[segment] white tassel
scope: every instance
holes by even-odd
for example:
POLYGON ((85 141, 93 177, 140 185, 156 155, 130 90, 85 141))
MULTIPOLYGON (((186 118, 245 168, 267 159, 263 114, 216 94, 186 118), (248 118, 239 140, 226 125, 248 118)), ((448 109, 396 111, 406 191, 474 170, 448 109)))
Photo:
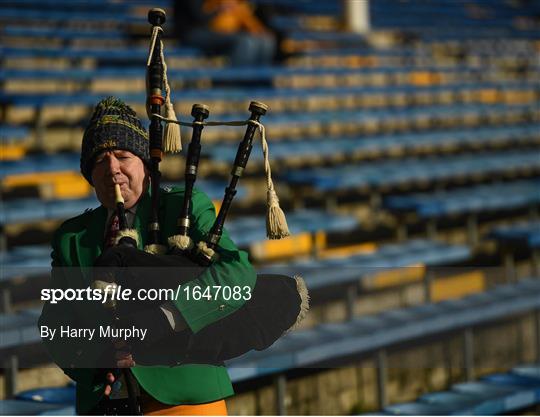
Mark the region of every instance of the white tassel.
POLYGON ((199 252, 203 253, 210 261, 214 262, 218 260, 219 259, 219 255, 212 249, 207 246, 206 242, 202 241, 198 243, 197 247, 199 252))
POLYGON ((295 323, 285 332, 285 334, 290 332, 296 329, 307 314, 309 310, 310 297, 308 291, 307 287, 304 280, 301 276, 295 275, 294 277, 296 284, 297 290, 300 296, 301 300, 300 310, 295 323))
POLYGON ((280 239, 290 235, 284 212, 279 205, 279 199, 275 191, 271 175, 271 169, 269 161, 269 150, 266 138, 264 125, 258 122, 254 122, 258 125, 261 139, 261 143, 264 159, 264 164, 267 186, 267 214, 266 219, 267 237, 270 239, 280 239))
MULTIPOLYGON (((177 123, 166 122, 164 130, 164 139, 163 148, 165 153, 177 153, 182 150, 180 131, 180 127, 177 123)), ((175 114, 174 106, 171 100, 171 93, 167 75, 167 67, 163 51, 163 44, 161 41, 161 58, 163 66, 163 81, 165 89, 166 98, 165 99, 165 118, 170 120, 177 121, 177 118, 175 114)))
POLYGON ((168 238, 168 243, 170 248, 177 248, 181 250, 190 250, 192 249, 194 245, 192 240, 189 236, 181 235, 173 235, 168 238))
POLYGON ((267 190, 267 207, 268 207, 266 219, 267 235, 268 239, 280 239, 289 236, 290 234, 284 212, 279 205, 279 200, 274 189, 267 190))
MULTIPOLYGON (((164 130, 164 153, 178 153, 182 150, 181 141, 180 127, 177 123, 166 122, 164 130)), ((175 114, 174 107, 169 98, 169 96, 167 96, 165 104, 165 118, 172 120, 177 121, 177 118, 175 114)))
POLYGON ((100 280, 96 280, 91 283, 91 288, 99 290, 103 296, 105 301, 104 306, 108 308, 112 308, 116 307, 116 301, 113 295, 117 287, 117 283, 100 280))
POLYGON ((144 251, 151 254, 162 255, 166 253, 167 251, 167 247, 163 245, 155 244, 149 244, 151 245, 147 245, 144 247, 144 251))
POLYGON ((127 230, 118 231, 118 233, 114 240, 114 245, 116 246, 123 237, 127 237, 133 239, 138 247, 139 239, 138 233, 136 229, 125 229, 127 230))

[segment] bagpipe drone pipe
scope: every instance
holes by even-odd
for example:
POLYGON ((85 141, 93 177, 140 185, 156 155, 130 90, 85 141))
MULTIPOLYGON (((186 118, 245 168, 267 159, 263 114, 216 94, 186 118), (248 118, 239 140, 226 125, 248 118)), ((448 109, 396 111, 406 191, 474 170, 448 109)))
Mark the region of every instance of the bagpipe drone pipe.
MULTIPOLYGON (((147 110, 151 121, 149 130, 151 163, 152 210, 148 230, 147 243, 143 251, 137 248, 138 240, 137 231, 128 228, 120 188, 117 194, 117 210, 120 222, 120 229, 115 246, 105 250, 95 263, 94 288, 122 287, 137 291, 141 289, 175 289, 196 279, 219 259, 221 250, 219 246, 227 214, 236 193, 236 186, 248 162, 255 133, 259 130, 264 154, 268 194, 267 233, 270 239, 281 238, 289 234, 286 222, 273 186, 268 159, 268 148, 260 119, 267 111, 267 105, 253 101, 248 108, 251 114, 248 120, 228 122, 204 122, 209 114, 208 106, 196 103, 192 109, 193 123, 177 122, 171 102, 161 39, 161 26, 165 21, 165 13, 160 8, 149 11, 149 20, 152 25, 152 39, 147 73, 148 91, 147 110), (204 127, 216 125, 247 126, 243 139, 238 148, 228 187, 214 223, 203 240, 194 245, 190 235, 193 190, 196 179, 201 146, 201 135, 204 127), (180 148, 178 125, 187 125, 193 128, 186 161, 184 197, 175 235, 168 238, 167 245, 162 244, 159 221, 159 165, 163 152, 177 152, 180 148), (160 116, 163 104, 165 108, 165 116, 160 116), (163 132, 161 124, 164 120, 167 124, 163 132), (161 92, 164 83, 166 98, 161 92)), ((154 336, 134 347, 134 358, 137 363, 148 365, 169 365, 189 363, 202 363, 219 364, 254 349, 263 350, 300 322, 309 308, 308 293, 302 278, 279 275, 257 275, 253 290, 243 304, 233 312, 194 333, 185 324, 182 330, 172 331, 171 325, 166 329, 153 329, 154 336)), ((138 301, 117 302, 114 319, 118 326, 133 324, 136 317, 156 317, 149 327, 158 327, 158 321, 163 322, 164 314, 159 310, 161 301, 138 301)))

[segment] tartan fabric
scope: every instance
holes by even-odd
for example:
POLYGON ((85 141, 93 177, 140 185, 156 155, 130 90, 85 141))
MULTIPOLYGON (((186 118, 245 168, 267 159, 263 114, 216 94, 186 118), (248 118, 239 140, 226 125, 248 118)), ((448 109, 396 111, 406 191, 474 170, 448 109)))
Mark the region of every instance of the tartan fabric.
POLYGON ((104 247, 107 248, 114 246, 114 241, 118 234, 119 230, 119 218, 117 214, 116 213, 111 217, 110 222, 105 236, 104 243, 104 247))

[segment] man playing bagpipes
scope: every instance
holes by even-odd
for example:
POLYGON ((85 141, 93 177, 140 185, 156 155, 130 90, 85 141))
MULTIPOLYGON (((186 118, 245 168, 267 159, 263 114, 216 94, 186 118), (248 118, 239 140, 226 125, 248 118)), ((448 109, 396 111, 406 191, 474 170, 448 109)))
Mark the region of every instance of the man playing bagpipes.
MULTIPOLYGON (((226 212, 235 194, 235 188, 249 157, 253 135, 260 128, 259 117, 267 111, 263 104, 252 102, 245 136, 239 148, 230 183, 217 218, 211 199, 193 187, 200 148, 200 135, 209 110, 203 105, 194 105, 193 135, 186 163, 186 187, 160 189, 158 164, 161 156, 163 134, 161 130, 161 105, 166 106, 166 116, 170 122, 170 94, 167 90, 167 104, 161 94, 162 66, 158 25, 164 21, 164 12, 154 9, 148 14, 154 26, 152 47, 149 76, 149 93, 150 136, 146 131, 133 110, 119 100, 111 97, 100 102, 96 107, 83 137, 81 156, 81 173, 94 187, 101 206, 62 223, 53 240, 51 287, 57 289, 91 289, 110 298, 107 302, 85 300, 46 302, 38 325, 52 328, 99 329, 96 338, 43 338, 44 342, 53 359, 77 384, 77 410, 78 414, 223 415, 227 413, 224 398, 233 395, 233 389, 223 361, 236 357, 252 349, 263 350, 300 321, 307 309, 307 292, 301 278, 256 275, 245 252, 238 250, 223 227, 226 212), (113 293, 123 287, 134 291, 164 288, 179 289, 172 300, 140 300, 135 297, 113 302, 113 293), (118 334, 127 334, 128 329, 141 331, 137 336, 121 338, 118 334), (212 288, 210 296, 194 297, 195 289, 203 293, 212 288)), ((276 209, 277 200, 269 174, 270 212, 276 209)), ((275 236, 284 233, 275 228, 284 220, 275 215, 269 222, 275 236)))

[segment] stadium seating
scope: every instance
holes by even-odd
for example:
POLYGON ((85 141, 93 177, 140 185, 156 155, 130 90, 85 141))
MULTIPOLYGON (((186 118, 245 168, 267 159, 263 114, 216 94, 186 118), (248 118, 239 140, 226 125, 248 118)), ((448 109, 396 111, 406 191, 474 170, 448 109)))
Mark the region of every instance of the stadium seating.
POLYGON ((523 246, 531 252, 530 259, 533 273, 540 272, 540 222, 533 220, 534 221, 525 222, 497 227, 488 235, 500 244, 503 257, 503 262, 505 266, 507 279, 511 281, 516 279, 516 265, 515 256, 523 246))
POLYGON ((413 212, 418 216, 422 218, 439 217, 462 213, 478 212, 490 210, 511 209, 525 206, 538 204, 540 197, 538 180, 522 181, 483 185, 433 194, 412 194, 404 196, 390 196, 385 199, 384 206, 392 210, 409 212, 413 212))
MULTIPOLYGON (((264 219, 253 216, 266 210, 258 198, 265 193, 262 155, 254 149, 226 227, 236 244, 247 251, 259 271, 302 275, 314 297, 314 319, 262 352, 252 352, 228 363, 234 383, 244 388, 249 381, 276 381, 277 412, 285 412, 285 380, 311 367, 331 368, 363 358, 377 358, 379 415, 516 413, 539 402, 540 386, 537 365, 474 379, 472 353, 465 345, 466 382, 460 380, 446 391, 410 396, 392 405, 385 363, 386 352, 420 346, 458 334, 470 341, 475 330, 507 323, 539 309, 539 281, 522 277, 540 275, 540 244, 538 225, 540 162, 540 85, 538 3, 525 1, 379 0, 369 2, 371 32, 364 35, 342 31, 343 1, 253 0, 276 11, 268 20, 280 32, 282 53, 289 56, 280 64, 264 67, 230 68, 226 56, 210 56, 173 38, 172 18, 165 25, 168 74, 178 118, 187 122, 192 103, 209 104, 211 120, 246 120, 249 100, 260 100, 271 106, 264 118, 273 172, 292 236, 282 241, 265 241, 264 219), (362 296, 374 303, 387 294, 398 295, 390 310, 378 309, 357 317, 362 296), (504 265, 509 285, 493 287, 502 280, 485 271, 493 266, 504 265), (402 295, 406 289, 415 295, 414 302, 402 295), (331 313, 345 305, 345 322, 342 315, 331 313), (451 266, 449 274, 432 274, 451 266), (450 223, 456 235, 445 233, 450 223)), ((40 349, 36 325, 41 302, 33 297, 50 269, 50 248, 46 246, 57 224, 97 204, 89 184, 78 174, 80 139, 93 107, 104 96, 117 95, 144 116, 148 24, 145 15, 149 7, 173 8, 171 0, 133 1, 4 0, 0 6, 0 263, 1 316, 0 351, 24 367, 25 353, 40 349)), ((243 128, 207 128, 203 132, 198 185, 219 206, 243 128)), ((73 398, 51 401, 61 394, 73 395, 73 387, 19 393, 12 377, 18 364, 13 360, 4 374, 7 399, 0 401, 0 414, 74 414, 73 398)), ((180 180, 184 156, 166 157, 162 167, 164 187, 180 180)), ((181 128, 185 146, 191 130, 181 128)), ((256 412, 271 414, 276 410, 262 408, 256 412)), ((291 407, 297 399, 291 390, 291 407)), ((337 413, 351 413, 345 406, 337 413)))
MULTIPOLYGON (((424 154, 449 152, 471 148, 477 149, 501 146, 519 146, 519 144, 531 144, 540 141, 540 125, 532 124, 503 127, 485 127, 481 128, 446 131, 429 131, 420 133, 394 134, 355 138, 341 137, 333 137, 330 141, 326 138, 315 138, 301 139, 293 138, 272 144, 272 159, 285 162, 292 161, 299 163, 314 160, 331 161, 338 157, 359 158, 379 158, 406 155, 418 153, 424 154)), ((229 161, 234 159, 236 149, 228 144, 218 144, 204 148, 203 152, 214 160, 219 161, 229 161)), ((262 162, 262 155, 255 153, 252 157, 252 161, 262 162)))
MULTIPOLYGON (((282 338, 264 352, 251 352, 238 359, 229 361, 229 367, 232 379, 236 381, 278 373, 284 373, 294 368, 307 368, 330 362, 334 359, 353 355, 357 357, 368 354, 373 354, 388 347, 433 336, 483 325, 495 321, 501 317, 507 317, 533 311, 540 307, 540 299, 536 296, 540 283, 538 279, 522 280, 517 284, 497 287, 489 291, 460 299, 385 312, 371 317, 359 317, 343 323, 324 324, 308 330, 294 332, 282 338)), ((384 398, 380 405, 386 405, 384 398)), ((425 413, 412 412, 413 415, 425 413)))
POLYGON ((400 233, 402 237, 406 236, 405 216, 409 214, 414 214, 416 219, 427 223, 428 234, 433 237, 437 234, 436 225, 437 219, 453 216, 462 215, 468 215, 467 230, 469 244, 476 245, 478 240, 478 216, 485 213, 513 210, 521 208, 529 208, 533 211, 537 209, 540 202, 540 181, 536 180, 491 184, 457 189, 450 191, 434 193, 421 193, 386 197, 383 201, 383 207, 397 214, 401 221, 401 226, 404 230, 400 233))
POLYGON ((308 288, 312 291, 320 290, 332 285, 356 285, 359 281, 361 290, 370 290, 383 288, 389 285, 395 285, 400 282, 388 282, 381 273, 385 271, 421 265, 429 266, 444 265, 450 265, 468 259, 471 254, 469 247, 458 245, 450 245, 440 242, 425 240, 410 240, 402 244, 390 244, 382 246, 372 253, 316 260, 304 260, 290 263, 286 265, 278 265, 261 267, 265 273, 284 273, 290 275, 298 274, 305 277, 308 288))
POLYGON ((328 168, 301 169, 288 171, 282 175, 282 179, 290 184, 310 186, 313 190, 326 193, 342 190, 350 190, 366 188, 375 190, 382 187, 390 187, 407 186, 414 189, 415 184, 426 183, 437 183, 450 182, 454 179, 466 178, 472 181, 473 177, 482 176, 495 178, 507 175, 519 175, 520 170, 537 171, 540 166, 540 162, 535 153, 515 151, 510 152, 448 157, 436 157, 424 160, 412 158, 404 158, 397 161, 389 161, 374 163, 366 163, 361 166, 350 165, 328 168))
POLYGON ((33 401, 15 400, 0 400, 0 408, 5 415, 75 415, 75 406, 63 406, 55 404, 50 404, 33 401))
POLYGON ((518 367, 507 373, 484 376, 480 381, 455 384, 451 391, 435 392, 422 395, 417 401, 412 403, 396 404, 385 407, 384 411, 389 415, 490 415, 513 414, 540 403, 540 383, 538 364, 524 367, 518 367))

